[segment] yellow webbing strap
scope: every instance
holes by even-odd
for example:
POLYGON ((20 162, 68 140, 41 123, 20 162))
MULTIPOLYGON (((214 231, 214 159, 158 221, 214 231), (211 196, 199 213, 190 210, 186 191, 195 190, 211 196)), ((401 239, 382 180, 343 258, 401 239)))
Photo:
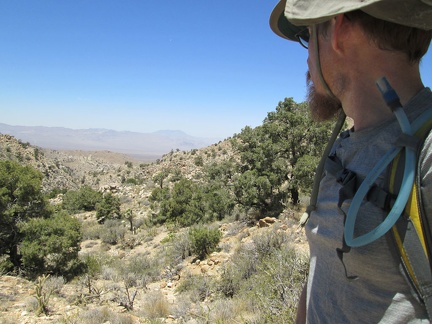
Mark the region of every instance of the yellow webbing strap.
MULTIPOLYGON (((420 218, 419 207, 418 209, 417 185, 418 184, 414 183, 405 211, 410 218, 413 224, 422 246, 425 254, 427 257, 427 251, 420 218)), ((404 247, 403 242, 400 236, 396 224, 392 228, 393 234, 399 251, 404 264, 409 275, 412 280, 417 288, 419 285, 414 270, 404 247)), ((397 168, 393 167, 392 172, 397 168)))
POLYGON ((414 183, 413 186, 409 200, 405 209, 406 212, 409 216, 414 225, 415 228, 418 235, 424 251, 427 256, 427 252, 426 245, 424 235, 422 228, 420 211, 419 204, 417 185, 418 184, 414 183))

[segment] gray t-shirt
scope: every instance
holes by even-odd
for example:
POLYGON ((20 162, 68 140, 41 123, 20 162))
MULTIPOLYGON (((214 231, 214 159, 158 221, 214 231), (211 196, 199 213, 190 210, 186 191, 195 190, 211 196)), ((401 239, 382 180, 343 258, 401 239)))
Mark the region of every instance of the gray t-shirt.
MULTIPOLYGON (((394 245, 388 234, 367 245, 353 249, 343 257, 348 276, 358 276, 356 280, 348 280, 342 263, 335 250, 342 247, 344 224, 344 217, 337 207, 340 186, 332 175, 325 174, 321 182, 317 208, 311 215, 306 227, 306 231, 310 247, 310 272, 307 287, 307 323, 402 323, 427 321, 426 311, 413 294, 412 290, 401 273, 399 261, 394 252, 394 245)), ((348 137, 338 139, 333 147, 333 151, 342 162, 344 168, 354 171, 363 179, 387 151, 393 146, 401 131, 395 118, 375 127, 355 132, 350 132, 348 137)), ((432 136, 428 136, 420 156, 423 200, 426 204, 426 214, 432 217, 431 195, 432 189, 432 136)), ((362 203, 357 219, 354 235, 365 234, 381 223, 386 214, 372 203, 362 203)), ((432 94, 429 88, 425 88, 405 105, 405 111, 411 121, 426 109, 432 109, 432 94)), ((346 200, 342 206, 343 212, 348 213, 351 200, 346 200)), ((380 176, 376 182, 383 184, 385 176, 380 176)))

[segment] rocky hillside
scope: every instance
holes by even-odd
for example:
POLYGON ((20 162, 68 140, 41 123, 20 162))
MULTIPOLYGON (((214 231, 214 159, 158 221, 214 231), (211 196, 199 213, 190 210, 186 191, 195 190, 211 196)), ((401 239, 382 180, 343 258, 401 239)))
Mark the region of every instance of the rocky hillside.
MULTIPOLYGON (((155 185, 152 179, 157 173, 167 170, 173 176, 181 175, 188 178, 198 178, 204 167, 212 163, 236 158, 228 140, 199 150, 183 151, 171 151, 153 163, 144 163, 122 154, 110 152, 57 151, 38 148, 22 142, 8 135, 0 135, 0 160, 8 159, 31 165, 44 174, 43 190, 47 192, 54 189, 76 189, 85 184, 102 191, 110 191, 119 197, 122 203, 122 210, 131 209, 135 217, 136 229, 129 231, 126 224, 113 227, 97 224, 94 211, 76 215, 83 225, 83 240, 80 254, 82 258, 91 258, 97 265, 97 274, 83 276, 67 283, 61 278, 49 278, 44 288, 51 293, 48 303, 49 315, 38 316, 34 313, 37 306, 36 291, 38 285, 23 278, 4 275, 0 277, 0 323, 226 323, 272 323, 271 318, 291 318, 289 313, 278 314, 283 308, 285 313, 289 307, 282 307, 263 292, 283 288, 277 295, 284 296, 278 303, 295 305, 302 282, 293 278, 304 277, 304 262, 306 254, 306 241, 302 230, 298 228, 296 220, 300 211, 287 209, 279 219, 265 218, 252 226, 241 219, 231 219, 208 225, 222 232, 222 238, 217 251, 203 260, 183 252, 189 249, 188 230, 163 226, 157 227, 148 225, 147 221, 151 215, 149 196, 155 185), (114 235, 117 240, 111 241, 105 237, 114 235)), ((51 202, 56 204, 62 200, 60 196, 51 202)))
POLYGON ((13 160, 26 165, 30 165, 43 173, 43 192, 49 192, 55 189, 75 190, 82 186, 87 185, 96 190, 114 192, 121 197, 124 209, 131 209, 135 212, 142 215, 144 213, 142 207, 148 205, 147 199, 154 187, 153 176, 163 170, 167 170, 171 175, 178 174, 190 179, 197 177, 203 166, 213 163, 218 163, 224 160, 235 158, 229 140, 223 141, 202 149, 194 149, 190 151, 182 151, 178 150, 169 152, 153 163, 143 162, 125 154, 106 151, 62 151, 39 148, 23 142, 9 135, 0 134, 0 160, 13 160))
POLYGON ((141 172, 138 167, 139 161, 135 160, 127 155, 105 151, 60 151, 40 148, 21 141, 9 135, 0 134, 0 159, 14 160, 23 164, 30 165, 42 172, 44 176, 43 191, 49 191, 55 189, 75 189, 83 185, 88 185, 94 188, 112 183, 114 184, 121 183, 123 177, 129 176, 138 177, 141 172), (125 162, 130 162, 137 167, 134 168, 128 168, 125 162))

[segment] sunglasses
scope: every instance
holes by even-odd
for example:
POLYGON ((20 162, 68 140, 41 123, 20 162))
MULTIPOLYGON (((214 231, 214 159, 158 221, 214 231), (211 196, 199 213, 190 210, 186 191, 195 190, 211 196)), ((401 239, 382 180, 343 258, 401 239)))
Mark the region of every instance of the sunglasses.
POLYGON ((310 37, 309 29, 307 28, 305 28, 301 30, 301 31, 296 34, 295 35, 295 36, 300 44, 302 46, 307 49, 308 49, 308 45, 310 37))

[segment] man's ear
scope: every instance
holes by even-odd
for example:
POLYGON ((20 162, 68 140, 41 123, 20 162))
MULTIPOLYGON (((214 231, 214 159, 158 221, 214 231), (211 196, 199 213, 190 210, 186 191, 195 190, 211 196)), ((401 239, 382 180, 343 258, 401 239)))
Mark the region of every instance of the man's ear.
POLYGON ((349 36, 350 32, 349 32, 351 25, 350 27, 350 22, 344 14, 342 14, 335 16, 332 20, 333 29, 332 38, 332 45, 334 50, 338 52, 344 52, 345 48, 346 41, 349 36))

